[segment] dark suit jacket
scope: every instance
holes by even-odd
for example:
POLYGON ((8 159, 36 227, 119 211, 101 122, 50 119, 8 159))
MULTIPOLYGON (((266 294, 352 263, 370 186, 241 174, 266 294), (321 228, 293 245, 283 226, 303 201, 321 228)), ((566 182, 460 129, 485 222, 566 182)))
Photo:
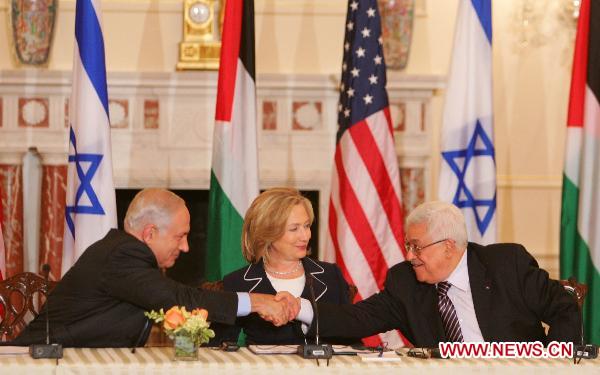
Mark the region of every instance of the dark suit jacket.
MULTIPOLYGON (((555 340, 560 341, 577 342, 580 330, 580 322, 578 308, 573 297, 569 295, 557 281, 550 280, 546 271, 539 268, 537 262, 520 244, 498 244, 486 246, 469 243, 467 250, 467 261, 469 278, 476 316, 484 341, 500 342, 511 341, 540 341, 544 343, 555 340), (550 328, 547 337, 540 322, 546 322, 550 328)), ((447 341, 438 309, 438 299, 435 285, 418 282, 410 263, 405 261, 391 268, 388 273, 384 290, 354 305, 342 307, 319 303, 320 315, 320 328, 322 336, 364 337, 398 328, 416 347, 437 347, 438 343, 447 341)))
MULTIPOLYGON (((209 313, 208 320, 231 324, 235 321, 237 309, 237 297, 234 293, 202 291, 176 282, 163 276, 152 251, 142 242, 122 231, 111 229, 104 238, 93 244, 84 252, 75 264, 66 274, 49 296, 49 313, 52 342, 60 343, 68 347, 129 347, 136 343, 147 320, 143 311, 167 309, 175 305, 184 305, 189 309, 200 307, 207 309, 209 313)), ((45 342, 45 305, 39 316, 30 323, 19 337, 14 341, 14 345, 26 345, 45 342)))
MULTIPOLYGON (((255 312, 245 317, 238 318, 234 327, 215 326, 216 336, 212 343, 217 345, 222 341, 236 341, 242 327, 246 335, 246 343, 251 344, 303 344, 305 336, 301 330, 299 322, 294 321, 280 327, 276 327, 260 318, 255 312)), ((337 266, 330 263, 315 261, 309 258, 305 258, 302 260, 307 280, 310 275, 314 276, 313 281, 313 287, 316 301, 324 301, 334 304, 349 304, 348 286, 337 266)), ((270 294, 274 295, 276 292, 266 274, 262 259, 256 264, 252 264, 226 275, 223 280, 225 290, 239 292, 250 292, 270 294)), ((310 292, 307 282, 300 297, 310 300, 310 292)))

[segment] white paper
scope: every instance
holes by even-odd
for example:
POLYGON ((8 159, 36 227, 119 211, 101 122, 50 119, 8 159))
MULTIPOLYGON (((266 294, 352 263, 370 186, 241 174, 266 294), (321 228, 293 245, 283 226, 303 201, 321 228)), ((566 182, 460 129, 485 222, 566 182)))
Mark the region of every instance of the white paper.
POLYGON ((298 345, 248 345, 248 349, 255 354, 296 354, 298 350, 298 345))
POLYGON ((0 346, 0 355, 25 355, 29 353, 29 347, 25 346, 0 346))
POLYGON ((388 352, 378 353, 377 352, 371 353, 358 353, 358 356, 364 361, 390 362, 400 361, 402 360, 401 356, 400 356, 393 351, 386 351, 388 352))

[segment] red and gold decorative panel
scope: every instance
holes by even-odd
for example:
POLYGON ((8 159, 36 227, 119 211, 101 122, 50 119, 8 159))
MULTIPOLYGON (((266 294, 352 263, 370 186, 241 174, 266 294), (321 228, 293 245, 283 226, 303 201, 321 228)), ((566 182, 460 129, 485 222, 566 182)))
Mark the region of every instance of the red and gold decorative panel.
POLYGON ((109 109, 111 128, 127 128, 129 125, 129 103, 127 99, 109 99, 109 109))
POLYGON ((277 130, 277 101, 263 101, 262 110, 262 130, 277 130))
POLYGON ((3 212, 2 219, 2 228, 6 253, 6 277, 10 277, 23 271, 23 208, 22 167, 19 165, 0 165, 0 188, 3 212))
POLYGON ((144 122, 143 124, 145 129, 159 129, 159 100, 144 100, 144 122))
POLYGON ((65 99, 64 108, 64 124, 65 128, 69 128, 70 126, 69 107, 69 99, 67 98, 65 99))
POLYGON ((46 98, 18 98, 18 126, 20 127, 49 128, 49 100, 46 98))
POLYGON ((319 101, 314 102, 310 101, 299 101, 297 102, 293 102, 292 107, 293 116, 292 129, 295 130, 312 130, 321 128, 322 124, 322 103, 319 101))
POLYGON ((394 131, 404 132, 406 129, 406 102, 399 102, 397 103, 391 103, 390 108, 394 131))
POLYGON ((400 172, 402 195, 402 202, 405 216, 417 206, 425 201, 425 185, 424 168, 400 168, 400 172))
POLYGON ((424 132, 425 132, 426 128, 426 114, 427 104, 422 102, 421 107, 420 126, 421 131, 424 132))
POLYGON ((60 280, 65 216, 65 204, 67 177, 67 165, 44 165, 42 177, 41 227, 40 236, 40 265, 47 263, 51 266, 51 279, 56 280, 60 280))

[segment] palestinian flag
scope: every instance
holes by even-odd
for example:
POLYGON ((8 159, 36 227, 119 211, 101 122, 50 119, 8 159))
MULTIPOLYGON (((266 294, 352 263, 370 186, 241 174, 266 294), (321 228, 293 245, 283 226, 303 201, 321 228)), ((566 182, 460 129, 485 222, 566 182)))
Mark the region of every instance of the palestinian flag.
POLYGON ((588 342, 600 345, 600 175, 598 169, 600 159, 600 1, 583 0, 581 5, 575 47, 568 115, 566 153, 562 195, 560 271, 563 280, 573 276, 581 283, 587 284, 589 289, 583 309, 584 317, 585 337, 588 342))
POLYGON ((218 280, 228 273, 241 267, 246 264, 241 252, 241 233, 244 215, 251 202, 258 194, 258 171, 257 148, 255 69, 254 54, 254 0, 233 0, 226 2, 222 40, 216 109, 210 188, 206 276, 208 280, 218 280))

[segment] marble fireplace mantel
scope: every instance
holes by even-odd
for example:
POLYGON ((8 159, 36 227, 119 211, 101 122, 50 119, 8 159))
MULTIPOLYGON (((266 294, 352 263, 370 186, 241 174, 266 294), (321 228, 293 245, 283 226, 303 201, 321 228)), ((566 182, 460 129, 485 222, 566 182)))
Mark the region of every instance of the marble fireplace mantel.
MULTIPOLYGON (((117 187, 139 187, 155 184, 176 188, 204 188, 208 187, 217 76, 216 72, 172 73, 113 73, 108 75, 115 181, 117 187)), ((264 74, 257 77, 259 139, 261 182, 265 186, 286 183, 316 186, 322 178, 328 179, 334 147, 337 114, 336 110, 338 77, 330 75, 312 75, 308 76, 264 74)), ((18 164, 27 147, 38 147, 45 164, 65 164, 67 150, 68 100, 70 93, 71 72, 43 71, 2 71, 0 77, 0 164, 18 164)), ((444 84, 441 76, 410 76, 389 74, 388 90, 396 133, 397 149, 401 166, 425 167, 430 155, 430 99, 444 84)))
MULTIPOLYGON (((215 72, 129 73, 108 73, 109 108, 110 112, 114 178, 117 188, 136 188, 158 186, 176 189, 208 189, 209 185, 217 76, 215 72)), ((302 75, 262 74, 257 77, 260 182, 262 188, 288 184, 305 190, 318 190, 321 196, 319 211, 326 214, 336 129, 339 75, 302 75)), ((0 71, 0 165, 19 166, 28 147, 37 147, 44 166, 66 166, 68 139, 68 105, 71 88, 71 73, 62 71, 0 71)), ((444 85, 444 77, 435 75, 414 76, 392 73, 388 75, 388 89, 402 179, 404 205, 408 209, 430 196, 431 124, 431 99, 444 85)), ((325 219, 319 229, 321 242, 326 238, 325 219)))

